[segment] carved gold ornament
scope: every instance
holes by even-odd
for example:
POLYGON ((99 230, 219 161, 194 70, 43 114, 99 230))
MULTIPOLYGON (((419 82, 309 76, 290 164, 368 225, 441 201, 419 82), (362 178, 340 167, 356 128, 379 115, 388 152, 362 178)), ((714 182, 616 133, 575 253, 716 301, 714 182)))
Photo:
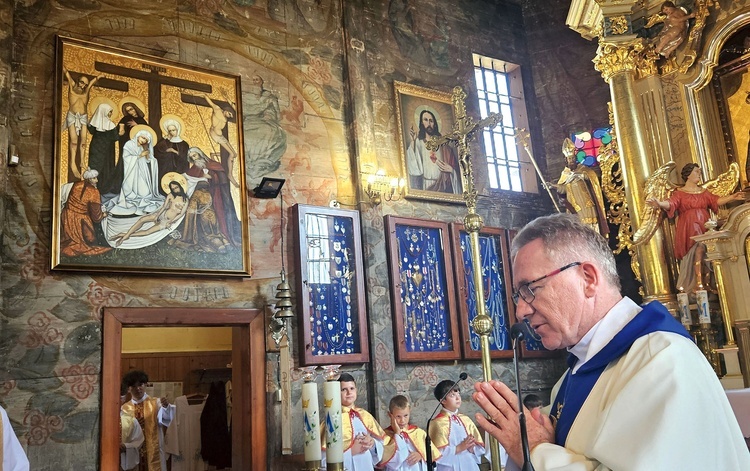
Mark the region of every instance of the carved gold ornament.
POLYGON ((628 32, 628 21, 625 16, 621 15, 622 16, 610 17, 610 24, 611 32, 618 35, 628 32))
POLYGON ((638 39, 626 43, 616 44, 601 41, 596 56, 593 60, 596 70, 600 72, 605 81, 609 82, 612 77, 620 72, 636 71, 642 60, 642 54, 644 47, 642 40, 638 39))

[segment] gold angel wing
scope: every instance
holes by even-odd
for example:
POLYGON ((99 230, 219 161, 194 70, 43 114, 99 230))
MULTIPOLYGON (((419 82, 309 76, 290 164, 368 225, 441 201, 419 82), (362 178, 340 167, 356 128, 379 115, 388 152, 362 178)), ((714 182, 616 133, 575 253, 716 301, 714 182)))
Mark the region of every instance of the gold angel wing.
POLYGON ((730 195, 734 190, 739 182, 740 178, 740 171, 738 163, 734 162, 730 164, 730 165, 727 171, 719 175, 716 179, 710 180, 702 184, 701 186, 717 196, 722 197, 730 195))
POLYGON ((664 21, 666 17, 666 15, 659 13, 652 15, 648 18, 645 28, 650 28, 659 23, 664 21))
MULTIPOLYGON (((676 187, 670 180, 669 176, 676 166, 675 161, 669 161, 654 172, 654 174, 647 179, 645 185, 645 200, 652 198, 662 201, 668 199, 676 187)), ((633 236, 633 245, 642 245, 649 241, 656 231, 661 221, 663 212, 661 208, 655 208, 646 204, 641 214, 640 222, 640 226, 633 236)))

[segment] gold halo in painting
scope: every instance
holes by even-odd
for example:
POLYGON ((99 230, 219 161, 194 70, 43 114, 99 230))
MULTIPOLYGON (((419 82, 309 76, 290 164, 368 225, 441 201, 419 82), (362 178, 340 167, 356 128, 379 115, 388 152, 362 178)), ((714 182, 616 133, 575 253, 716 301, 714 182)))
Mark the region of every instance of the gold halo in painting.
POLYGON ((127 114, 122 110, 124 104, 129 102, 135 104, 144 114, 144 119, 147 115, 147 110, 143 102, 139 99, 133 96, 126 96, 120 100, 118 107, 119 111, 123 113, 123 116, 127 114))
POLYGON ((156 133, 150 126, 146 125, 136 125, 131 129, 129 137, 133 139, 135 135, 139 132, 143 130, 148 131, 151 135, 152 138, 151 145, 155 146, 157 142, 157 138, 156 133))
POLYGON ((170 194, 170 190, 169 183, 173 181, 177 182, 181 185, 184 192, 187 192, 187 180, 185 176, 176 172, 167 172, 162 178, 160 182, 161 188, 165 193, 170 194))
POLYGON ((119 119, 120 110, 111 99, 103 96, 96 96, 91 99, 88 106, 89 120, 92 118, 96 110, 100 104, 105 103, 109 105, 113 109, 112 114, 110 117, 111 120, 116 123, 119 119))
POLYGON ((160 123, 160 128, 164 137, 168 136, 168 132, 164 124, 169 120, 173 120, 177 122, 180 126, 180 137, 185 130, 185 124, 181 117, 174 114, 166 114, 161 118, 160 123))
POLYGON ((421 105, 416 108, 414 115, 414 122, 418 132, 420 124, 420 116, 424 110, 431 112, 435 118, 438 129, 442 135, 445 131, 442 125, 442 121, 438 112, 432 107, 428 105, 421 105))

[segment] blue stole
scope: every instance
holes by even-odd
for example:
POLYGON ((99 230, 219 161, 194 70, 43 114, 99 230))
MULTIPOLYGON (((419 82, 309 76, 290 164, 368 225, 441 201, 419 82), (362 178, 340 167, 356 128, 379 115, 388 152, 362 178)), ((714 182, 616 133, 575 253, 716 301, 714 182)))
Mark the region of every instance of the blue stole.
POLYGON ((670 332, 692 339, 681 323, 676 320, 662 304, 657 301, 653 301, 644 307, 605 347, 582 366, 575 374, 570 373, 578 360, 573 354, 569 354, 568 361, 569 369, 560 387, 551 411, 551 417, 557 417, 555 429, 555 444, 564 446, 571 427, 580 410, 600 376, 609 364, 624 355, 638 338, 657 331, 670 332))

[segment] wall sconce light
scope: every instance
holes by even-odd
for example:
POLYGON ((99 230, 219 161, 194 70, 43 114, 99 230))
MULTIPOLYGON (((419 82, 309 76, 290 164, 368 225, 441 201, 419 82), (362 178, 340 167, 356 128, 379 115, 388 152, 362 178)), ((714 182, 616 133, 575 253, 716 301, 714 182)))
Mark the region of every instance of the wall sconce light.
POLYGON ((382 169, 373 174, 367 174, 366 182, 364 190, 374 205, 380 204, 382 200, 391 201, 397 201, 403 196, 405 187, 405 182, 403 178, 389 177, 382 169))

